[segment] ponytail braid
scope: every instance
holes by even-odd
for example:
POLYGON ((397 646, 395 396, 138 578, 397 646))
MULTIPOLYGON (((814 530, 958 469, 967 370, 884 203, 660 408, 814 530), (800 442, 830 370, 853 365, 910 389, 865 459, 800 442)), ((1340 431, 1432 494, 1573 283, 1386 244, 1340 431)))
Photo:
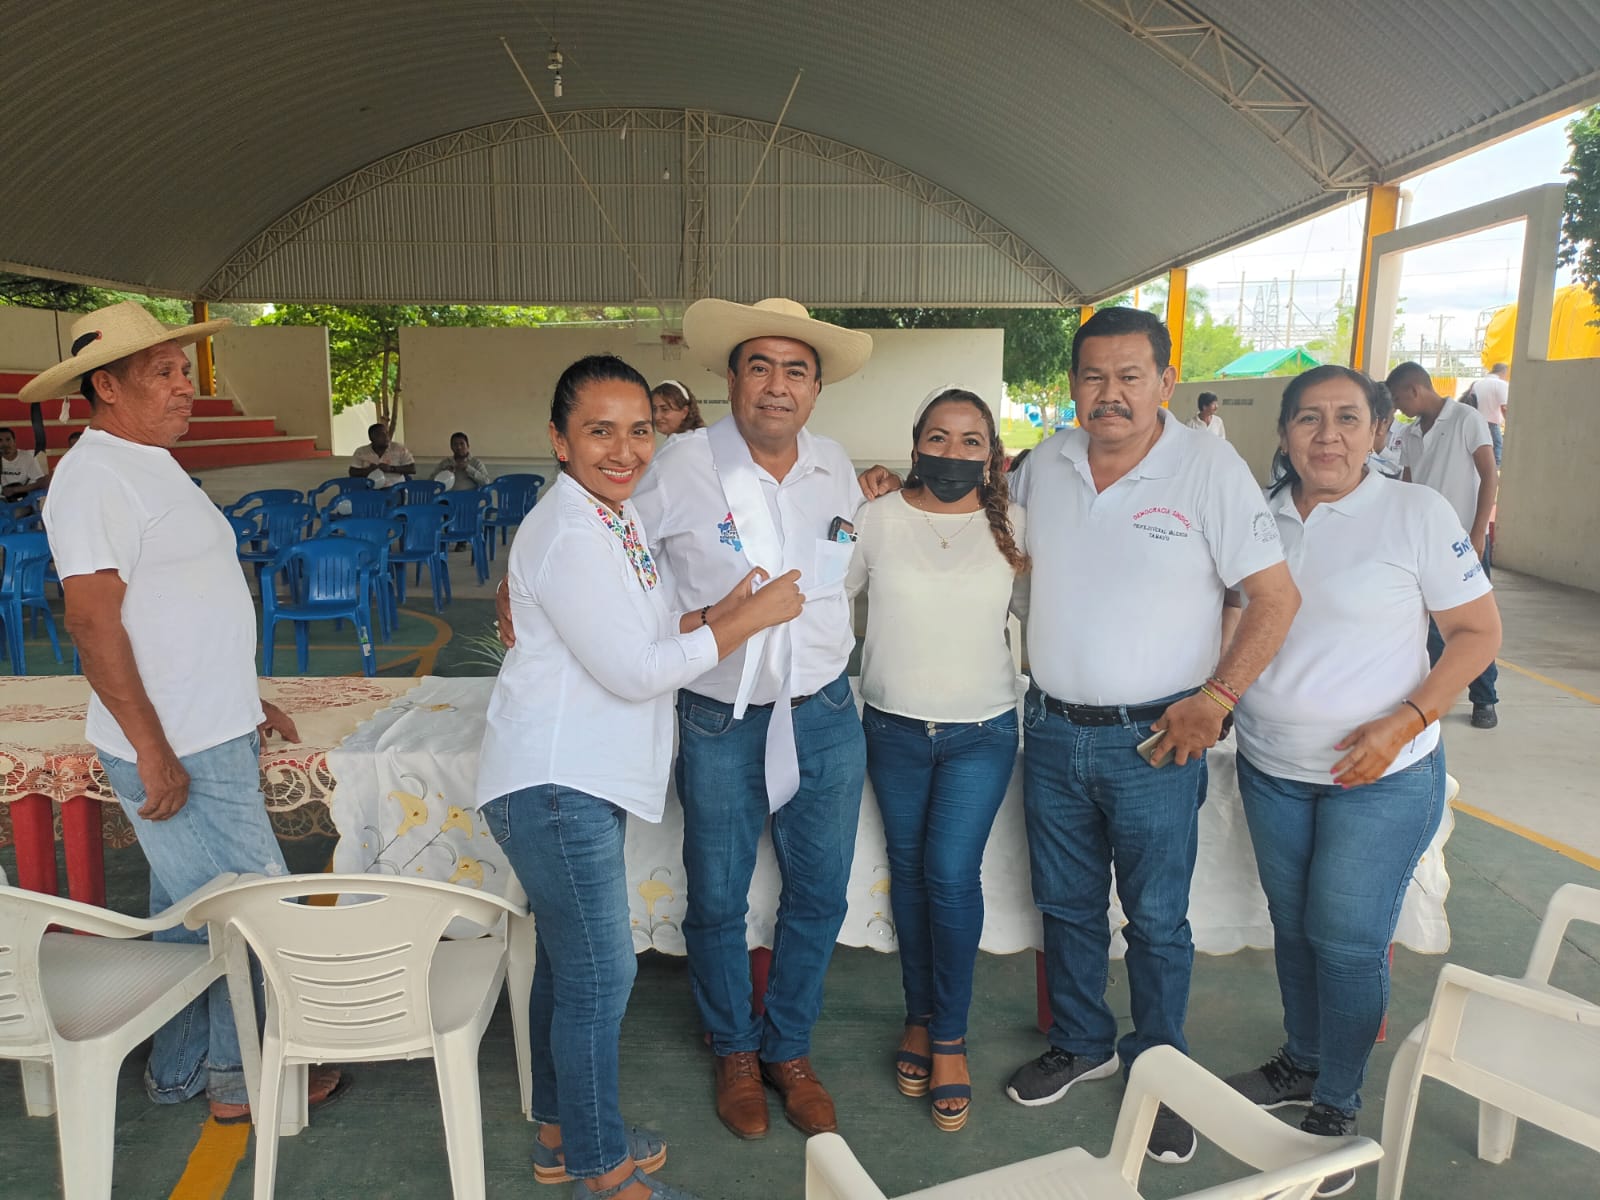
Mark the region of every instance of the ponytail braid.
POLYGON ((998 549, 1016 574, 1021 574, 1030 568, 1031 562, 1026 552, 1017 545, 1009 514, 1009 489, 1006 474, 991 463, 991 482, 981 485, 980 493, 991 534, 998 549))

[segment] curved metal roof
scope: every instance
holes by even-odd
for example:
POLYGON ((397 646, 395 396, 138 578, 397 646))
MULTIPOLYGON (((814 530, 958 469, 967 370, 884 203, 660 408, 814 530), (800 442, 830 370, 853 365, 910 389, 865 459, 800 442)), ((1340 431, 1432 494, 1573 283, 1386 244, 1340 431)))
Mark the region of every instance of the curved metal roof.
POLYGON ((1394 180, 1600 96, 1600 0, 1088 0, 926 0, 899 6, 831 0, 609 0, 604 4, 523 0, 222 2, 143 0, 138 6, 9 0, 0 5, 0 109, 9 117, 0 194, 0 262, 15 269, 208 298, 351 301, 622 302, 785 293, 809 303, 1044 304, 1097 297, 1337 204, 1368 183, 1394 180), (553 35, 565 57, 563 98, 555 99, 545 61, 553 35), (504 51, 511 44, 550 113, 543 116, 504 51), (774 126, 796 72, 804 70, 789 109, 774 126))

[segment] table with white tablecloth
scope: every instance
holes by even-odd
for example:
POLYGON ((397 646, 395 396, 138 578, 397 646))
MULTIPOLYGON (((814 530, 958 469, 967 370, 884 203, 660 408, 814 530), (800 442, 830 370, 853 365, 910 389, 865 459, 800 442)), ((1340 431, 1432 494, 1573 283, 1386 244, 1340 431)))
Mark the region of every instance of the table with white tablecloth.
MULTIPOLYGON (((439 879, 507 894, 517 886, 508 864, 472 806, 479 749, 493 680, 428 677, 411 692, 369 719, 326 757, 337 783, 329 803, 340 836, 333 862, 336 871, 373 872, 439 879)), ((1199 847, 1189 914, 1197 949, 1216 954, 1272 945, 1272 930, 1238 793, 1232 744, 1208 752, 1209 796, 1200 813, 1199 847)), ((682 809, 672 793, 660 824, 629 818, 625 854, 635 947, 682 955, 686 887, 681 855, 682 809)), ((1020 757, 984 856, 983 889, 986 911, 980 947, 990 953, 1010 953, 1042 946, 1040 917, 1032 901, 1022 807, 1022 773, 1020 757)), ((890 881, 881 820, 869 783, 863 799, 841 943, 892 952, 896 944, 889 902, 890 881)), ((1423 856, 1403 906, 1395 941, 1421 953, 1442 953, 1450 943, 1444 904, 1449 885, 1442 851, 1454 821, 1447 807, 1441 828, 1423 856)), ((751 890, 747 938, 751 947, 770 945, 781 878, 769 841, 764 837, 751 890)), ((1113 930, 1124 922, 1113 894, 1109 909, 1113 930)), ((597 753, 619 753, 618 747, 595 747, 597 753)), ((1123 943, 1117 936, 1113 952, 1120 957, 1123 943)))

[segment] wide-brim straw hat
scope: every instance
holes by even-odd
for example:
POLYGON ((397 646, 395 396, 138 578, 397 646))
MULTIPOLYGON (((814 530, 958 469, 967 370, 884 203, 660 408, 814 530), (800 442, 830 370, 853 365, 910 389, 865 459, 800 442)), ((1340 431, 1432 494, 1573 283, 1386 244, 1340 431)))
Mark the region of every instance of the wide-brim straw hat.
POLYGON ((134 301, 126 301, 83 315, 72 324, 71 357, 39 374, 20 389, 19 398, 26 403, 37 403, 77 392, 80 378, 86 373, 166 341, 187 345, 234 323, 229 319, 218 319, 170 329, 134 301))
POLYGON ((717 376, 726 377, 728 356, 734 347, 747 340, 764 337, 788 338, 810 345, 819 356, 823 383, 839 381, 862 369, 874 350, 871 335, 811 318, 805 306, 785 298, 768 298, 751 305, 710 298, 693 302, 683 316, 683 338, 692 358, 717 376))

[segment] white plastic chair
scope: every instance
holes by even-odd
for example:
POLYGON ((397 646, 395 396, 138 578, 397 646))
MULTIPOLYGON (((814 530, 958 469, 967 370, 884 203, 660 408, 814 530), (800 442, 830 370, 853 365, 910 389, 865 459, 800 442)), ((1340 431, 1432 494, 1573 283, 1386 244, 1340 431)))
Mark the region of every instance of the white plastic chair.
POLYGON ((500 897, 439 882, 359 874, 320 874, 244 880, 190 910, 189 924, 210 924, 212 940, 226 944, 230 991, 240 1029, 255 1028, 255 1009, 246 946, 259 958, 266 984, 266 1020, 261 1050, 244 1038, 243 1059, 257 1135, 254 1193, 257 1200, 273 1196, 279 1137, 296 1134, 307 1124, 306 1077, 309 1063, 434 1058, 455 1200, 481 1200, 485 1190, 477 1058, 480 1042, 506 976, 508 937, 497 936, 451 941, 440 940, 453 918, 461 917, 487 928, 523 913, 500 897), (337 894, 346 901, 330 908, 297 903, 305 896, 337 894))
POLYGON ((57 1116, 65 1200, 104 1200, 111 1195, 117 1079, 123 1058, 225 973, 224 955, 213 946, 130 940, 179 925, 189 905, 236 878, 228 874, 150 919, 134 918, 57 896, 0 886, 0 1057, 21 1062, 26 1110, 33 1117, 57 1116), (45 932, 52 924, 98 936, 45 932))
POLYGON ((1422 1079, 1430 1075, 1479 1100, 1478 1158, 1495 1164, 1511 1156, 1518 1118, 1600 1151, 1600 1005, 1549 985, 1551 970, 1570 923, 1575 919, 1600 925, 1600 891, 1570 883, 1555 891, 1541 925, 1523 978, 1516 980, 1488 976, 1448 963, 1441 971, 1427 1019, 1412 1031, 1395 1055, 1386 1093, 1382 1139, 1387 1155, 1379 1172, 1379 1200, 1399 1200, 1422 1079))
MULTIPOLYGON (((1323 1177, 1375 1161, 1383 1153, 1378 1144, 1365 1137, 1331 1138, 1304 1133, 1257 1108, 1231 1088, 1171 1047, 1157 1046, 1141 1054, 1133 1066, 1108 1155, 1097 1158, 1078 1146, 903 1195, 899 1200, 1135 1200, 1146 1144, 1160 1103, 1169 1105, 1227 1153, 1257 1169, 1259 1173, 1191 1193, 1195 1200, 1309 1200, 1323 1177)), ((807 1141, 806 1200, 887 1200, 837 1134, 821 1134, 807 1141)))

